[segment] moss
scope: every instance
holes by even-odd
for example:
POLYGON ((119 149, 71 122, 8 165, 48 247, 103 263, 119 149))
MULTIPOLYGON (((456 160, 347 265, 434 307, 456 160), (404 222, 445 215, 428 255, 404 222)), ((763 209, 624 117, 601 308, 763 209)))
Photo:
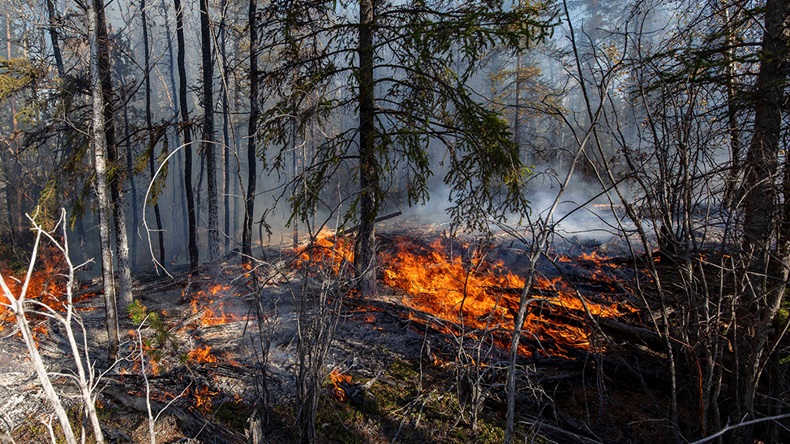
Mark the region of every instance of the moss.
POLYGON ((241 401, 231 401, 220 404, 215 411, 214 415, 217 421, 225 425, 232 430, 243 433, 247 427, 247 419, 254 413, 254 408, 241 401))
MULTIPOLYGON (((35 443, 39 442, 43 443, 47 443, 51 442, 48 429, 38 418, 29 418, 12 432, 12 436, 16 442, 35 443)), ((82 409, 78 406, 67 410, 67 415, 71 423, 71 426, 77 439, 80 440, 81 427, 84 416, 82 409)), ((52 425, 56 439, 56 444, 65 444, 66 440, 59 422, 56 417, 52 416, 52 425)), ((90 424, 85 424, 85 431, 86 435, 85 444, 96 444, 90 424)))
POLYGON ((405 361, 397 359, 393 362, 388 371, 389 375, 394 378, 405 382, 412 383, 416 381, 419 376, 419 372, 414 367, 414 366, 405 361))
POLYGON ((322 441, 341 444, 364 444, 370 442, 359 431, 366 421, 366 415, 346 403, 339 403, 327 397, 320 403, 316 418, 316 431, 322 441))

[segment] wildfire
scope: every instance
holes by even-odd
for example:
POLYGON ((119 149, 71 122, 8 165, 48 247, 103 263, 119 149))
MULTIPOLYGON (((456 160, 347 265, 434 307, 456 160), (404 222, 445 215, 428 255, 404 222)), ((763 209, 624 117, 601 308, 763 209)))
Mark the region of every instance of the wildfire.
MULTIPOLYGON (((65 264, 59 252, 53 249, 42 249, 39 262, 41 266, 33 271, 27 290, 26 297, 37 301, 56 311, 64 311, 68 302, 66 296, 66 289, 67 281, 63 274, 65 270, 65 264)), ((5 263, 0 262, 0 272, 13 295, 17 297, 20 295, 25 274, 14 273, 5 263)), ((2 304, 9 303, 0 291, 0 331, 4 330, 7 324, 12 324, 16 322, 16 318, 8 307, 2 304)), ((39 335, 47 334, 47 328, 42 324, 34 325, 34 334, 39 335)), ((73 303, 81 302, 95 295, 95 293, 90 293, 74 299, 73 303)), ((30 320, 40 318, 29 312, 30 320)), ((41 308, 34 308, 35 311, 41 308)))
POLYGON ((216 363, 218 360, 216 356, 211 353, 211 346, 207 345, 190 351, 187 355, 190 360, 193 360, 199 363, 216 363))
MULTIPOLYGON (((498 331, 497 343, 506 347, 509 336, 500 332, 512 331, 522 290, 527 283, 523 278, 505 269, 503 262, 492 263, 477 248, 464 255, 447 253, 447 247, 438 239, 428 246, 407 238, 396 238, 394 251, 380 253, 380 261, 384 284, 404 291, 410 295, 402 301, 408 306, 449 322, 445 325, 439 321, 432 322, 433 327, 448 333, 452 332, 453 325, 462 325, 469 330, 498 331)), ((589 331, 583 326, 586 313, 602 317, 615 317, 636 310, 631 307, 610 303, 593 302, 583 298, 575 288, 560 277, 549 279, 538 274, 532 284, 532 296, 535 300, 530 305, 523 326, 527 336, 532 338, 544 352, 563 354, 568 347, 587 348, 591 346, 589 331)), ((338 238, 328 231, 322 231, 313 242, 297 250, 297 266, 307 263, 320 267, 329 264, 336 273, 344 263, 353 262, 353 245, 348 238, 338 238)), ((576 262, 583 265, 584 274, 598 285, 608 285, 613 290, 621 287, 605 271, 619 267, 596 252, 582 254, 576 258, 560 255, 555 261, 562 263, 576 262)), ((527 348, 522 348, 522 353, 529 354, 527 348)))
POLYGON ((352 239, 344 237, 337 237, 331 230, 323 229, 316 235, 314 240, 302 246, 295 252, 297 257, 295 265, 300 266, 306 263, 313 264, 330 265, 335 274, 339 273, 344 264, 348 264, 353 263, 354 259, 353 244, 352 239))
POLYGON ((228 285, 215 283, 208 286, 207 290, 201 290, 192 296, 190 303, 191 312, 195 315, 200 315, 200 325, 204 327, 222 325, 232 322, 243 320, 240 316, 228 312, 226 305, 226 298, 233 292, 233 288, 228 285))
POLYGON ((347 375, 340 373, 337 369, 333 369, 329 376, 329 380, 332 385, 329 389, 330 394, 339 402, 345 402, 347 395, 345 389, 340 384, 350 384, 352 379, 351 375, 347 375))
POLYGON ((196 389, 192 392, 195 399, 195 408, 202 411, 207 411, 212 407, 211 399, 215 396, 219 394, 219 392, 211 391, 208 386, 204 386, 200 389, 196 389))
MULTIPOLYGON (((502 263, 491 263, 474 251, 466 261, 459 255, 450 256, 445 252, 445 248, 438 239, 428 248, 408 239, 398 239, 395 253, 384 255, 384 284, 407 291, 412 297, 404 299, 404 303, 423 312, 428 312, 440 318, 476 329, 489 330, 496 328, 512 330, 521 290, 526 284, 525 280, 504 269, 502 263)), ((615 304, 606 305, 583 300, 571 287, 559 278, 549 280, 538 275, 533 288, 540 294, 546 294, 538 305, 538 313, 528 312, 523 328, 538 340, 550 338, 561 349, 565 346, 588 348, 591 344, 586 330, 581 327, 551 322, 541 315, 540 311, 557 314, 570 310, 577 310, 577 317, 587 309, 592 315, 609 317, 621 315, 619 309, 615 304)), ((590 255, 586 260, 601 259, 590 255)))

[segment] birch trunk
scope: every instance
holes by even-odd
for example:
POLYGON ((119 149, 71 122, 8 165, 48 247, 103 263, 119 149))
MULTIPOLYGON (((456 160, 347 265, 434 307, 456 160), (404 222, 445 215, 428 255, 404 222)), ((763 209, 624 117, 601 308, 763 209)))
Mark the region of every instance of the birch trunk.
POLYGON ((102 0, 92 0, 88 9, 89 21, 90 65, 92 101, 92 134, 94 165, 96 176, 96 191, 99 210, 99 229, 102 265, 103 286, 106 308, 106 315, 108 338, 108 359, 110 363, 117 359, 119 341, 115 286, 113 276, 113 254, 111 246, 110 228, 112 208, 108 180, 107 143, 105 131, 104 97, 102 91, 99 64, 99 23, 97 11, 103 8, 102 0))

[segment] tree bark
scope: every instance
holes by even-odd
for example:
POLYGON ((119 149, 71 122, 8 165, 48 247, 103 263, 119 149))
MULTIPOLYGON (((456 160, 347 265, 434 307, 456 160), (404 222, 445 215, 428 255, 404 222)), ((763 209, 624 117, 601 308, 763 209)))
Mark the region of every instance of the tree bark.
POLYGON ((184 179, 188 213, 188 247, 190 266, 193 270, 199 265, 199 252, 197 246, 197 230, 195 210, 195 202, 192 184, 192 144, 189 121, 189 115, 187 101, 187 80, 185 64, 185 42, 183 26, 183 10, 180 0, 174 0, 174 5, 176 12, 177 58, 179 77, 179 105, 181 113, 181 122, 184 132, 185 155, 184 174, 184 179))
MULTIPOLYGON (((768 0, 765 4, 765 24, 759 71, 755 91, 755 108, 754 127, 745 165, 745 213, 742 246, 748 265, 747 279, 739 302, 737 327, 735 331, 738 363, 733 382, 737 390, 736 416, 750 415, 753 419, 755 394, 766 359, 768 341, 772 339, 773 325, 785 291, 790 251, 790 211, 785 200, 784 214, 779 204, 781 191, 778 186, 780 141, 782 126, 782 109, 785 99, 784 88, 787 83, 788 27, 790 23, 790 3, 784 0, 768 0)), ((752 427, 744 427, 735 432, 741 442, 752 441, 752 427)))
POLYGON ((230 227, 231 210, 230 189, 230 151, 229 146, 230 140, 228 86, 229 88, 229 68, 227 62, 226 33, 226 18, 227 0, 221 0, 221 12, 222 16, 219 29, 220 45, 220 50, 222 65, 222 103, 223 133, 223 157, 224 163, 223 174, 224 184, 223 182, 224 229, 223 233, 224 241, 224 250, 226 254, 230 251, 231 230, 230 227))
POLYGON ((250 91, 249 95, 250 109, 248 128, 247 163, 247 187, 245 199, 245 206, 242 239, 242 261, 246 264, 251 264, 251 252, 252 226, 254 211, 255 192, 257 183, 256 153, 257 129, 257 123, 259 115, 258 90, 259 86, 258 57, 257 10, 257 0, 249 0, 248 16, 250 32, 250 91))
POLYGON ((374 57, 373 35, 374 17, 374 0, 360 0, 359 45, 358 49, 359 65, 359 177, 360 185, 359 208, 359 229, 356 242, 354 261, 357 272, 358 286, 362 297, 376 296, 375 220, 379 207, 379 168, 375 151, 375 138, 374 57))
MULTIPOLYGON (((148 29, 146 7, 146 0, 141 0, 140 5, 143 37, 144 55, 144 78, 145 100, 145 109, 146 129, 148 133, 149 165, 149 171, 153 182, 156 171, 155 158, 155 149, 156 141, 154 140, 152 120, 151 103, 150 64, 150 55, 148 35, 148 29)), ((159 251, 159 261, 162 266, 166 265, 164 242, 164 236, 160 208, 157 201, 154 205, 154 211, 158 237, 159 251)))
MULTIPOLYGON (((176 156, 176 173, 174 179, 174 185, 177 191, 174 194, 174 210, 178 212, 179 221, 178 225, 183 229, 181 239, 185 240, 188 239, 188 220, 187 216, 188 212, 184 188, 177 185, 184 182, 184 168, 183 153, 179 150, 176 156), (178 205, 176 205, 175 200, 177 194, 178 205)), ((177 97, 178 93, 175 77, 175 69, 176 64, 173 49, 171 29, 169 23, 169 19, 165 17, 164 25, 167 38, 167 48, 169 60, 168 69, 170 88, 173 94, 174 99, 172 103, 174 116, 174 120, 177 122, 179 118, 180 112, 179 102, 177 97)), ((177 129, 174 134, 175 146, 178 150, 181 146, 181 139, 179 131, 177 129)), ((162 0, 162 8, 166 11, 166 6, 164 0, 162 0)), ((178 245, 183 245, 181 241, 174 241, 178 245)), ((172 221, 176 220, 175 214, 172 221)), ((171 238, 171 244, 175 243, 174 242, 171 238)))
POLYGON ((132 208, 132 228, 131 251, 130 255, 131 261, 131 267, 135 268, 138 266, 137 257, 137 237, 135 234, 139 226, 138 205, 136 182, 134 177, 133 158, 132 150, 130 140, 131 141, 129 123, 128 106, 125 100, 122 109, 124 131, 126 162, 126 166, 131 194, 132 208))
POLYGON ((203 128, 203 151, 206 163, 207 179, 208 225, 208 251, 209 261, 213 262, 219 259, 218 203, 217 163, 216 158, 216 148, 214 144, 213 66, 209 10, 208 0, 200 0, 201 47, 203 71, 203 105, 204 109, 203 128))
POLYGON ((51 40, 52 48, 58 74, 61 79, 65 77, 65 70, 58 35, 58 31, 57 15, 55 5, 55 0, 47 0, 48 22, 48 32, 51 40))
POLYGON ((107 141, 105 131, 105 105, 99 65, 100 51, 99 11, 103 8, 102 0, 92 0, 88 9, 90 28, 89 36, 90 46, 90 64, 92 103, 92 140, 94 147, 94 164, 96 175, 96 191, 99 208, 99 229, 102 263, 103 288, 105 298, 108 339, 108 359, 110 363, 117 359, 119 342, 118 327, 118 319, 115 289, 113 275, 113 255, 111 247, 110 226, 112 207, 108 180, 107 141))

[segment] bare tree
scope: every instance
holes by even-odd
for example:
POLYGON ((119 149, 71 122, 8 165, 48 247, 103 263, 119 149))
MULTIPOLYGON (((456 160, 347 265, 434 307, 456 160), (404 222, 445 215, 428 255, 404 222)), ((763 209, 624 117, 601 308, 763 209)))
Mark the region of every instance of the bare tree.
POLYGON ((250 111, 248 127, 248 136, 246 156, 247 160, 247 187, 245 200, 242 242, 242 259, 245 264, 250 264, 252 239, 252 230, 257 182, 257 153, 258 121, 260 112, 259 103, 259 82, 258 59, 259 54, 258 39, 258 23, 257 18, 259 13, 256 0, 250 0, 248 7, 249 33, 250 42, 249 53, 249 75, 250 89, 249 93, 250 111))
POLYGON ((95 441, 102 444, 104 440, 96 409, 97 387, 102 375, 98 375, 90 358, 87 340, 88 334, 76 313, 73 303, 73 289, 76 285, 75 272, 80 266, 75 267, 71 261, 68 248, 65 211, 62 211, 60 219, 51 233, 46 231, 30 219, 36 236, 26 274, 18 294, 14 294, 7 284, 4 277, 0 274, 0 287, 15 317, 33 365, 46 396, 55 411, 67 442, 71 444, 77 443, 71 423, 61 401, 61 397, 55 389, 39 351, 28 320, 28 314, 37 314, 54 319, 63 326, 71 355, 75 366, 73 374, 67 376, 77 384, 82 405, 91 424, 95 441), (48 239, 51 243, 64 258, 67 267, 65 276, 65 300, 63 306, 65 313, 60 312, 54 308, 37 301, 27 299, 29 285, 35 266, 42 239, 48 239), (76 321, 80 327, 83 340, 81 346, 73 325, 76 321), (62 243, 57 240, 55 232, 58 228, 62 229, 62 243))
POLYGON ((188 235, 188 248, 190 267, 194 269, 199 265, 199 253, 197 245, 197 231, 195 202, 192 184, 192 144, 188 104, 187 100, 188 88, 188 81, 186 71, 186 47, 184 35, 184 24, 181 0, 174 0, 174 5, 176 17, 177 51, 177 62, 179 77, 179 106, 181 114, 181 126, 184 132, 184 145, 186 146, 184 164, 184 185, 187 203, 188 235))
POLYGON ((216 150, 214 143, 214 127, 213 68, 211 26, 209 14, 209 0, 200 0, 200 17, 203 91, 202 100, 204 110, 202 148, 207 175, 208 227, 208 249, 209 261, 216 261, 219 257, 218 193, 216 150))

